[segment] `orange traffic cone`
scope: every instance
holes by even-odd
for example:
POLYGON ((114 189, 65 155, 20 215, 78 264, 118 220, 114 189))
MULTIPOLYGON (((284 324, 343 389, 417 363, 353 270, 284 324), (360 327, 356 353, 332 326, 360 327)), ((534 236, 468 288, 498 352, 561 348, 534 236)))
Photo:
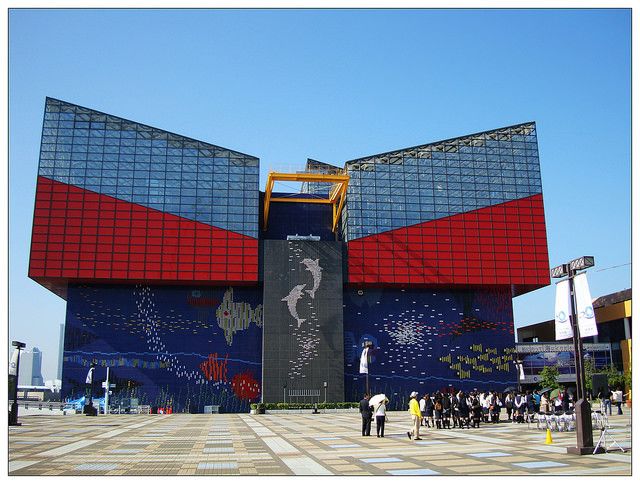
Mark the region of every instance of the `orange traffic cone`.
POLYGON ((546 437, 545 444, 552 444, 553 442, 552 438, 551 431, 550 429, 547 429, 546 433, 546 437))

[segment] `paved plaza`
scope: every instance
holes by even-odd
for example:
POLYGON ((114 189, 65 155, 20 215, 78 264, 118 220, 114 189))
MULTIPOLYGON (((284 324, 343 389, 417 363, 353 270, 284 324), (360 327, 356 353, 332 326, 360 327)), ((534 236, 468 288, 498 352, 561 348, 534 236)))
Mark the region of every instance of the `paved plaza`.
MULTIPOLYGON (((20 416, 22 426, 9 428, 9 475, 495 475, 631 475, 631 452, 613 452, 592 456, 567 455, 566 447, 576 443, 575 432, 553 432, 553 444, 545 444, 545 432, 523 424, 484 424, 480 429, 422 430, 423 441, 410 441, 406 434, 410 420, 407 412, 390 412, 385 438, 376 438, 374 426, 370 437, 360 437, 360 416, 356 413, 316 414, 311 413, 262 415, 236 414, 206 415, 202 414, 82 416, 20 416)), ((611 434, 624 448, 631 445, 631 418, 626 414, 611 417, 611 434)))

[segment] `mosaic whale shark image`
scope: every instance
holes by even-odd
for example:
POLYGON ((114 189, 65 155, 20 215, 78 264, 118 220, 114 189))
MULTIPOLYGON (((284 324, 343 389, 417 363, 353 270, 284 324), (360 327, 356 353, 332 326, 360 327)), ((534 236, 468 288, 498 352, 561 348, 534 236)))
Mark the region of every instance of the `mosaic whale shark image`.
POLYGON ((309 258, 304 258, 301 262, 312 275, 313 277, 313 284, 312 289, 306 291, 311 297, 313 299, 315 298, 315 294, 319 286, 322 279, 322 268, 319 264, 319 259, 314 260, 309 258))
POLYGON ((225 338, 228 345, 231 346, 233 342, 233 337, 236 332, 247 329, 251 323, 255 323, 258 327, 262 327, 263 317, 263 306, 260 304, 253 309, 249 303, 243 302, 234 302, 233 292, 233 288, 229 288, 225 293, 222 301, 215 312, 218 325, 224 332, 225 338))
POLYGON ((281 299, 281 301, 287 302, 288 309, 291 315, 297 321, 298 327, 307 320, 299 317, 297 310, 297 302, 301 299, 303 294, 303 290, 306 286, 306 284, 301 284, 293 287, 290 292, 287 296, 281 299))

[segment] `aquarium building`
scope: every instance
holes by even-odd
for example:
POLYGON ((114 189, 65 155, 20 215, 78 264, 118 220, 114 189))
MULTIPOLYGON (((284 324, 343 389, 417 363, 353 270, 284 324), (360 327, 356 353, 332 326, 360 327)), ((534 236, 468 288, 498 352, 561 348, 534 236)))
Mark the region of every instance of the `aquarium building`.
POLYGON ((371 344, 368 382, 373 392, 385 392, 400 409, 409 392, 456 388, 500 389, 515 382, 512 298, 549 284, 547 242, 535 122, 526 123, 373 155, 333 165, 309 159, 300 173, 270 173, 261 191, 257 157, 48 97, 45 104, 28 276, 67 301, 62 378, 63 398, 83 396, 88 368, 94 363, 96 382, 105 378, 107 366, 116 386, 112 399, 131 398, 143 404, 199 413, 212 404, 227 412, 243 412, 254 402, 358 401, 365 388, 365 375, 358 372, 363 346, 371 344), (300 193, 276 192, 278 180, 303 182, 300 193))

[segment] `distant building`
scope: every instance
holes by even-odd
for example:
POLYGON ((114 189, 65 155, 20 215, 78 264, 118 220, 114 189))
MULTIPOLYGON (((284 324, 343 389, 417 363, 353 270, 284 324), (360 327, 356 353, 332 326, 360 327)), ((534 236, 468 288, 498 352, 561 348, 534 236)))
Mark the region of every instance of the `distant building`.
MULTIPOLYGON (((611 356, 613 364, 621 371, 631 370, 631 340, 632 336, 631 289, 624 290, 593 299, 593 305, 599 335, 591 337, 583 338, 583 343, 611 343, 611 356)), ((553 319, 547 321, 526 326, 517 329, 517 342, 522 343, 539 343, 555 341, 555 323, 553 319)), ((572 342, 569 338, 562 342, 572 342)))
POLYGON ((19 379, 19 386, 44 386, 44 380, 41 373, 42 361, 42 353, 36 346, 30 351, 22 351, 20 356, 19 379))
POLYGON ((32 351, 32 356, 33 360, 32 367, 32 373, 31 384, 35 386, 44 386, 44 380, 42 374, 42 352, 35 346, 32 351))
POLYGON ((32 378, 32 374, 33 356, 31 351, 26 350, 22 350, 20 354, 19 369, 18 368, 19 373, 18 386, 31 386, 32 378))
POLYGON ((63 359, 64 351, 64 337, 65 325, 60 323, 59 330, 59 341, 58 358, 57 367, 56 380, 62 380, 63 359))

